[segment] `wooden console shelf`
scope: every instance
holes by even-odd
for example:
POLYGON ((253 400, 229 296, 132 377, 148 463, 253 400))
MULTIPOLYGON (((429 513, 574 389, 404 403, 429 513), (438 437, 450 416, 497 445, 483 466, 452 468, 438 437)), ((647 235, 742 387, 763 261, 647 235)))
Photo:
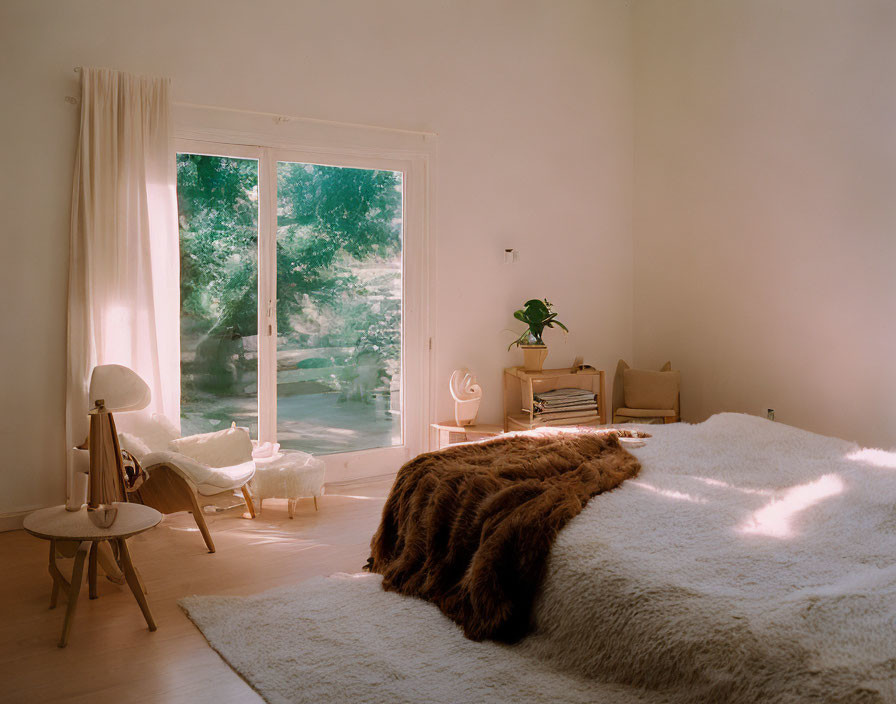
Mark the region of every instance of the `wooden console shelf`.
POLYGON ((575 370, 570 368, 535 371, 528 371, 519 366, 504 369, 504 431, 523 430, 544 426, 544 423, 534 420, 534 394, 561 388, 581 388, 593 391, 598 398, 598 418, 585 423, 579 422, 574 425, 602 425, 607 423, 607 408, 604 371, 593 369, 575 370))

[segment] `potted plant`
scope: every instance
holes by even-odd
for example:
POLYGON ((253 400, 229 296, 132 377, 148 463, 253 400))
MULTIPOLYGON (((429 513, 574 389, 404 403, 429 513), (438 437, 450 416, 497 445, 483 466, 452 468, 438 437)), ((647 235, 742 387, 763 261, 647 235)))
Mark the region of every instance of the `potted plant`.
POLYGON ((548 351, 542 337, 545 328, 552 328, 556 325, 568 333, 568 328, 556 318, 557 314, 552 311, 552 304, 546 299, 531 299, 524 304, 524 308, 514 312, 514 317, 527 325, 526 330, 514 341, 509 345, 508 350, 517 344, 524 352, 524 368, 528 371, 541 371, 548 351))

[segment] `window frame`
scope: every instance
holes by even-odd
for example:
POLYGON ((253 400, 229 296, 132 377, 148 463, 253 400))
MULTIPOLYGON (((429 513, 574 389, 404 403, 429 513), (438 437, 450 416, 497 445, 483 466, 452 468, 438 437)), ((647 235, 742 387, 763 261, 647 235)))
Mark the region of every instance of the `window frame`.
POLYGON ((434 299, 430 242, 430 219, 432 210, 430 146, 418 151, 403 149, 386 150, 347 146, 332 139, 276 139, 271 136, 217 129, 178 129, 173 152, 257 159, 259 178, 258 222, 259 250, 258 330, 259 334, 258 369, 258 433, 260 442, 273 441, 276 436, 277 393, 276 384, 276 285, 277 187, 277 162, 286 161, 345 167, 401 171, 403 175, 402 289, 401 445, 320 456, 327 465, 327 482, 336 482, 394 473, 402 463, 427 449, 429 427, 434 418, 431 370, 433 363, 433 347, 430 323, 434 299))

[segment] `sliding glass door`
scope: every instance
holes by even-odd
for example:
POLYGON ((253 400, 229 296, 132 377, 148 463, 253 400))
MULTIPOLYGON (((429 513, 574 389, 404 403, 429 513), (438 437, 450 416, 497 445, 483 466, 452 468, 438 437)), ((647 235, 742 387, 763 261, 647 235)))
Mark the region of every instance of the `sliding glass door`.
POLYGON ((401 445, 402 174, 398 172, 277 161, 276 315, 278 328, 276 352, 277 439, 281 446, 327 454, 401 445))
POLYGON ((347 465, 342 455, 370 450, 397 451, 382 457, 395 461, 408 456, 405 380, 409 359, 422 354, 418 334, 410 333, 417 344, 409 345, 405 305, 405 240, 406 174, 399 163, 373 159, 339 159, 345 163, 323 164, 319 156, 281 150, 191 143, 178 154, 178 197, 181 235, 182 425, 184 434, 226 428, 233 421, 250 428, 254 437, 279 442, 283 448, 304 450, 347 465))

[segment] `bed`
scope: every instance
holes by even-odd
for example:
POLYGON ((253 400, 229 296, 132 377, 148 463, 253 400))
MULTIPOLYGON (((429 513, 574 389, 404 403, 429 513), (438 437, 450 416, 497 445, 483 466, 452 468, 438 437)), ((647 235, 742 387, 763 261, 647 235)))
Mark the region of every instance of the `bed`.
POLYGON ((534 633, 518 646, 567 670, 666 693, 673 702, 896 702, 896 453, 860 449, 856 445, 742 414, 720 414, 699 425, 652 426, 645 446, 632 450, 643 466, 640 473, 611 492, 594 498, 559 534, 551 550, 542 587, 534 604, 534 633))
MULTIPOLYGON (((722 414, 698 425, 651 426, 645 445, 631 450, 641 465, 626 454, 620 460, 628 478, 578 506, 544 549, 544 569, 527 612, 527 635, 510 646, 454 626, 444 606, 382 592, 386 581, 375 574, 332 576, 249 597, 192 597, 183 603, 212 645, 270 701, 361 701, 568 702, 610 704, 794 704, 801 703, 881 704, 896 703, 896 453, 870 450, 747 415, 722 414)), ((463 473, 434 476, 418 495, 422 511, 450 504, 426 503, 427 498, 461 484, 463 473)), ((446 534, 437 531, 414 541, 402 555, 424 561, 438 552, 446 534)), ((620 459, 610 441, 576 445, 592 462, 605 452, 620 459)), ((395 486, 415 483, 405 467, 421 469, 433 458, 420 457, 403 467, 395 486)), ((539 441, 526 434, 520 445, 539 462, 546 458, 539 441)), ((521 581, 527 573, 519 552, 503 553, 521 581)), ((472 512, 435 525, 463 526, 475 522, 472 512)), ((465 454, 455 447, 436 453, 443 458, 465 454)), ((439 569, 410 572, 429 581, 439 569)), ((483 524, 481 543, 498 534, 483 524)), ((552 447, 570 457, 570 447, 552 447)), ((480 450, 496 440, 472 445, 480 450)), ((466 462, 483 457, 468 452, 466 462)))

